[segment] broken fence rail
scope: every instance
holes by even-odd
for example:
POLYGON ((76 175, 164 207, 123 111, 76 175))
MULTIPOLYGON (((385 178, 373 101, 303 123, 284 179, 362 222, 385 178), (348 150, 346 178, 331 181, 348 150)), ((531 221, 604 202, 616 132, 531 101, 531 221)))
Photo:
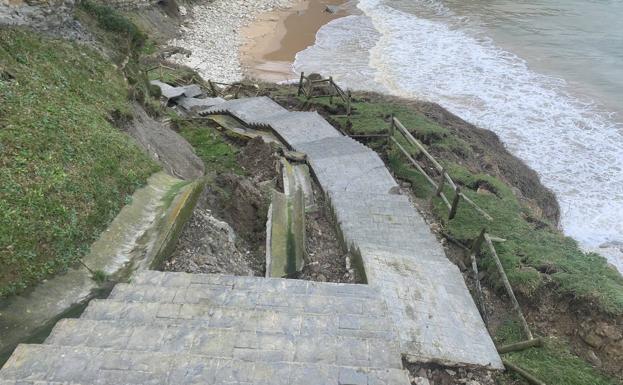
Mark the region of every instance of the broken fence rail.
MULTIPOLYGON (((187 84, 196 83, 202 84, 204 83, 203 79, 199 78, 193 74, 191 78, 187 80, 175 75, 174 73, 168 73, 169 76, 174 83, 178 86, 189 85, 187 84)), ((161 63, 153 67, 146 69, 146 72, 149 73, 158 70, 159 74, 160 80, 164 80, 165 70, 172 71, 177 71, 179 70, 161 63)))
MULTIPOLYGON (((146 72, 149 73, 158 70, 160 79, 163 80, 165 76, 165 71, 173 71, 173 73, 169 72, 167 74, 171 81, 177 86, 182 86, 194 83, 199 84, 208 89, 212 97, 224 96, 224 90, 234 88, 235 90, 232 98, 237 99, 242 89, 251 85, 240 82, 232 83, 217 82, 209 79, 208 78, 207 83, 204 79, 193 74, 189 80, 175 75, 174 71, 178 71, 179 70, 161 63, 160 64, 147 69, 146 72)), ((259 87, 253 83, 252 87, 258 88, 258 95, 259 93, 259 87)))
POLYGON ((334 96, 340 97, 346 106, 347 116, 351 116, 351 102, 352 98, 349 90, 345 92, 338 84, 337 86, 332 77, 325 79, 319 79, 315 80, 311 79, 301 72, 297 94, 298 96, 303 95, 308 99, 315 97, 330 97, 330 103, 332 104, 334 96), (317 85, 325 83, 329 85, 329 94, 324 95, 314 95, 313 92, 317 85))

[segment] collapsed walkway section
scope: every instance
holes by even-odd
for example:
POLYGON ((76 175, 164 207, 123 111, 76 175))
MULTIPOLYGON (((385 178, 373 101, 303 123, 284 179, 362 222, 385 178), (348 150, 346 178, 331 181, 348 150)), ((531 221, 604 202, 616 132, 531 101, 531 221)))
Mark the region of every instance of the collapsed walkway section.
POLYGON ((400 350, 408 360, 416 362, 433 362, 446 365, 472 365, 503 369, 501 360, 457 267, 447 259, 441 245, 407 197, 396 194, 398 185, 376 153, 352 139, 342 135, 315 112, 289 112, 266 96, 225 102, 204 111, 203 114, 229 113, 250 126, 270 127, 291 149, 306 153, 312 171, 329 200, 345 245, 353 253, 360 256, 361 266, 369 285, 376 290, 387 303, 389 313, 399 332, 400 350))

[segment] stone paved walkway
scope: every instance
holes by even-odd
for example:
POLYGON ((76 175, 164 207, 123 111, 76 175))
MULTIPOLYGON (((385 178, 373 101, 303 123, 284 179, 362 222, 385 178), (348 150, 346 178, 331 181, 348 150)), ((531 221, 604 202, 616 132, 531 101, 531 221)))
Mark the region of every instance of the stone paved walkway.
POLYGON ((360 256, 368 285, 323 283, 295 280, 144 271, 133 277, 131 284, 118 284, 108 299, 92 301, 79 319, 61 320, 42 345, 20 345, 0 371, 0 385, 95 384, 176 384, 408 385, 409 381, 402 364, 402 356, 412 361, 502 368, 501 361, 458 269, 448 261, 441 246, 406 196, 395 194, 397 184, 376 153, 355 141, 341 135, 318 114, 311 112, 288 112, 270 99, 262 97, 229 101, 208 109, 205 113, 230 113, 251 126, 269 127, 292 149, 306 153, 312 171, 328 198, 344 242, 353 254, 360 256))
POLYGON ((360 255, 369 285, 377 289, 388 305, 390 314, 399 331, 401 351, 409 360, 441 363, 451 365, 463 364, 486 366, 499 369, 503 367, 499 356, 457 267, 448 260, 441 246, 421 216, 405 196, 393 194, 398 185, 377 154, 373 151, 348 137, 344 137, 315 112, 289 112, 270 99, 262 97, 235 100, 205 110, 204 114, 228 112, 249 125, 269 127, 294 150, 306 153, 309 164, 321 187, 328 197, 345 244, 356 254, 360 255))

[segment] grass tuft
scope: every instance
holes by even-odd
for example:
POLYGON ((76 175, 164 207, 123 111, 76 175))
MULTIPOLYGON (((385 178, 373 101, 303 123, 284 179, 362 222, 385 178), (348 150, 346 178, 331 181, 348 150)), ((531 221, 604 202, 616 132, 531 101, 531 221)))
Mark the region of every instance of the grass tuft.
POLYGON ((225 140, 224 136, 213 127, 202 123, 177 119, 175 122, 181 135, 192 145, 196 153, 204 162, 206 168, 206 172, 216 174, 231 172, 243 175, 244 171, 240 166, 237 160, 239 150, 234 146, 225 140))

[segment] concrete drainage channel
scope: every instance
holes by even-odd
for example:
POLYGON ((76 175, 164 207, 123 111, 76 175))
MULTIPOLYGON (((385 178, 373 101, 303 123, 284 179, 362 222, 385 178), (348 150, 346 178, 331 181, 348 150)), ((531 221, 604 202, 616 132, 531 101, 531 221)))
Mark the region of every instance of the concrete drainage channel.
POLYGON ((313 196, 309 172, 306 165, 302 164, 292 165, 288 160, 281 158, 281 165, 284 194, 273 190, 271 204, 268 211, 266 253, 266 277, 285 277, 292 276, 302 270, 306 258, 305 253, 305 210, 313 204, 313 196))

